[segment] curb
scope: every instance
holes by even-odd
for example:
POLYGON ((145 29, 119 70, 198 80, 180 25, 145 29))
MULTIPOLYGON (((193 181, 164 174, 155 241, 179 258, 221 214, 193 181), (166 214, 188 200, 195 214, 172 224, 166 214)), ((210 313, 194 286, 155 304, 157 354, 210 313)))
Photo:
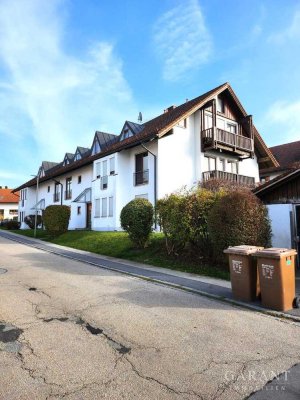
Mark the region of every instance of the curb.
MULTIPOLYGON (((1 236, 3 237, 21 244, 31 247, 62 257, 77 261, 110 271, 114 271, 124 275, 131 276, 146 281, 166 286, 174 289, 178 289, 187 292, 223 302, 234 306, 252 311, 258 312, 265 315, 270 316, 289 321, 300 323, 300 317, 288 314, 283 312, 266 309, 258 306, 236 300, 230 298, 212 294, 207 292, 190 288, 186 286, 168 282, 161 280, 121 270, 117 268, 107 266, 87 260, 85 261, 76 257, 67 255, 51 249, 46 249, 36 244, 32 244, 24 243, 20 238, 19 240, 17 234, 8 233, 7 235, 1 236)), ((33 238, 27 238, 30 240, 33 238)))

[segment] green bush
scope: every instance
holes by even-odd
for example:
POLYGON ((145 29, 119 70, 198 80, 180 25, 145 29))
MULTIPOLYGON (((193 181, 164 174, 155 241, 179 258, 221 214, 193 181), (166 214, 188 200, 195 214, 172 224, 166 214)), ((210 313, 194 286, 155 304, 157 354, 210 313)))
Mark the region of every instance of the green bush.
POLYGON ((178 255, 189 245, 189 249, 196 255, 202 257, 208 257, 211 252, 211 244, 208 233, 207 224, 208 214, 213 205, 222 192, 215 193, 206 189, 199 188, 187 192, 175 193, 165 197, 157 202, 157 209, 158 221, 164 233, 166 240, 166 246, 168 254, 178 255))
POLYGON ((189 219, 186 213, 187 207, 187 195, 180 193, 176 193, 169 195, 164 198, 157 201, 156 210, 158 222, 165 236, 166 249, 168 254, 173 254, 178 255, 184 248, 189 239, 189 219))
POLYGON ((4 219, 6 220, 2 220, 0 224, 2 228, 9 230, 16 230, 20 229, 20 223, 18 221, 11 219, 4 219))
POLYGON ((129 237, 136 247, 143 248, 147 245, 152 231, 153 219, 153 207, 151 203, 145 199, 139 198, 131 201, 126 205, 123 208, 120 215, 120 219, 122 228, 128 233, 129 237))
MULTIPOLYGON (((35 225, 35 215, 29 215, 24 218, 24 222, 30 227, 28 228, 34 229, 35 225)), ((37 215, 37 226, 41 225, 42 223, 42 217, 41 215, 37 215)))
POLYGON ((219 197, 223 195, 223 191, 214 192, 203 188, 199 188, 191 192, 187 195, 185 212, 188 223, 188 240, 191 246, 191 251, 201 257, 210 257, 212 250, 212 245, 208 231, 208 216, 211 209, 219 197))
POLYGON ((271 239, 271 229, 267 209, 262 203, 250 190, 244 189, 240 189, 227 193, 223 196, 219 198, 211 210, 208 217, 208 231, 213 244, 214 257, 219 261, 224 260, 223 250, 230 246, 245 244, 246 245, 269 246, 271 239))
POLYGON ((52 235, 59 235, 67 231, 70 217, 70 207, 63 205, 51 205, 46 208, 43 213, 43 220, 45 225, 45 229, 52 235))

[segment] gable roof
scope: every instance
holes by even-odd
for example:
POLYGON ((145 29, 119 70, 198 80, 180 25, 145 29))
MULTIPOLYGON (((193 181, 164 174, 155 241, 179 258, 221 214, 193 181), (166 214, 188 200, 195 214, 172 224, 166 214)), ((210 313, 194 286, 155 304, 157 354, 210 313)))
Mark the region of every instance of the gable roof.
POLYGON ((296 162, 300 162, 300 141, 294 141, 296 142, 292 142, 279 145, 271 147, 270 148, 271 151, 279 163, 281 167, 286 167, 291 165, 296 162))
POLYGON ((118 136, 114 134, 109 133, 100 131, 96 131, 95 134, 95 135, 97 138, 101 147, 103 146, 107 146, 106 147, 118 139, 118 136))
MULTIPOLYGON (((284 173, 260 185, 251 191, 260 198, 264 198, 264 196, 268 196, 268 194, 273 192, 278 189, 283 187, 291 181, 298 179, 299 183, 300 173, 300 162, 296 162, 293 166, 288 168, 284 173)), ((300 184, 296 185, 294 184, 291 189, 287 191, 287 195, 291 196, 293 195, 292 191, 298 191, 298 200, 300 197, 300 184)), ((290 200, 286 197, 287 202, 290 200)))
MULTIPOLYGON (((239 100, 230 86, 229 83, 225 83, 199 96, 176 107, 169 107, 166 112, 142 124, 138 124, 126 121, 124 125, 127 124, 137 133, 121 141, 118 135, 119 140, 114 139, 99 153, 91 156, 90 149, 82 148, 86 150, 85 157, 63 167, 56 167, 51 170, 51 174, 48 174, 40 180, 43 181, 78 168, 91 163, 95 160, 105 156, 139 144, 145 141, 151 140, 155 138, 161 138, 166 134, 183 119, 188 117, 201 108, 208 102, 226 90, 233 100, 243 116, 247 116, 246 112, 239 100)), ((268 158, 265 162, 268 166, 278 166, 279 164, 254 126, 254 135, 255 147, 261 157, 268 158)), ((17 190, 29 186, 34 186, 36 182, 32 179, 19 187, 14 190, 17 190)), ((99 132, 101 138, 103 133, 99 132)), ((76 149, 83 149, 79 147, 76 149)))
POLYGON ((90 149, 88 148, 83 147, 79 146, 78 146, 76 150, 76 153, 78 149, 78 151, 81 155, 82 156, 86 155, 86 153, 90 152, 90 149))
POLYGON ((4 188, 5 189, 0 188, 0 203, 16 203, 16 205, 19 201, 19 194, 18 192, 14 193, 13 194, 12 189, 4 188))
POLYGON ((41 165, 45 172, 49 170, 55 166, 59 164, 57 162, 43 161, 42 164, 43 165, 41 165))

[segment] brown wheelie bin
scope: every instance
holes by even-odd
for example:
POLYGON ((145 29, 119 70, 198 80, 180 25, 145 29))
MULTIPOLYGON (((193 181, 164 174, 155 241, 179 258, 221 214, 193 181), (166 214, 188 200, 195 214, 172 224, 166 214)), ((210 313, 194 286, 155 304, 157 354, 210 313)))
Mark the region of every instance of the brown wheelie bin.
POLYGON ((259 250, 263 249, 263 247, 241 245, 239 246, 230 247, 223 252, 229 255, 230 272, 231 282, 233 297, 238 300, 245 301, 254 301, 258 297, 260 293, 256 259, 251 256, 259 250))
POLYGON ((280 311, 284 311, 292 309, 295 298, 295 257, 297 254, 296 250, 283 248, 267 248, 256 253, 259 275, 261 291, 262 305, 268 308, 280 311))

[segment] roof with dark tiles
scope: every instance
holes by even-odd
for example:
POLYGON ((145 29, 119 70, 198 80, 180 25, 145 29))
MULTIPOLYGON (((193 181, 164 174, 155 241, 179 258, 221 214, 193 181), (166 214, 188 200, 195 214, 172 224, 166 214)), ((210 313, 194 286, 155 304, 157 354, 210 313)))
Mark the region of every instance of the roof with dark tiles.
MULTIPOLYGON (((155 138, 161 138, 167 133, 181 120, 192 114, 217 95, 223 91, 227 90, 234 100, 243 115, 246 116, 247 114, 234 92, 227 82, 199 96, 176 107, 169 107, 166 112, 142 124, 143 128, 134 135, 123 140, 114 139, 99 153, 91 156, 90 149, 85 153, 85 157, 63 167, 61 163, 50 170, 40 181, 44 181, 63 174, 89 164, 95 160, 130 147, 132 147, 155 138)), ((270 166, 278 166, 278 163, 266 145, 254 126, 255 147, 261 155, 269 157, 269 162, 270 166)), ((37 180, 33 179, 14 189, 15 191, 27 187, 34 186, 37 180)), ((120 139, 120 135, 116 138, 120 139)), ((132 124, 130 121, 126 121, 132 124)))

